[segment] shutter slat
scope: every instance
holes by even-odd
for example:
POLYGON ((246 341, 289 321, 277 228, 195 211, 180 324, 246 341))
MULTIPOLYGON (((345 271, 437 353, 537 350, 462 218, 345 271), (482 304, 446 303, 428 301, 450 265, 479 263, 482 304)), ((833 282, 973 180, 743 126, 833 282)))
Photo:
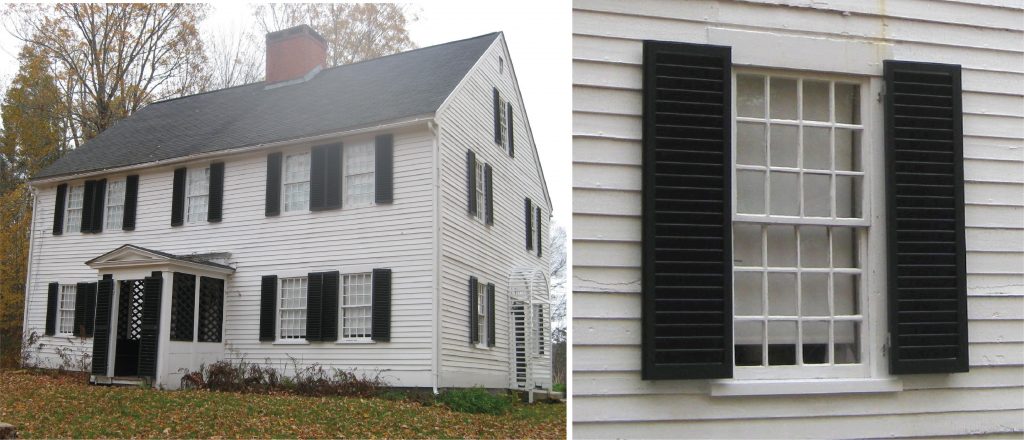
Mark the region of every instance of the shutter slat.
POLYGON ((322 341, 323 293, 323 281, 324 273, 308 273, 307 293, 306 332, 305 340, 309 341, 322 341))
POLYGON ((731 51, 729 47, 647 41, 644 45, 643 190, 643 344, 642 375, 644 379, 676 379, 723 378, 732 376, 731 199, 731 51))
POLYGON ((485 164, 483 169, 484 175, 485 203, 486 207, 485 218, 485 223, 491 226, 494 222, 493 195, 493 191, 492 168, 489 164, 485 164))
POLYGON ((140 376, 155 378, 157 373, 157 362, 159 342, 159 331, 162 290, 162 277, 160 272, 153 272, 151 276, 145 278, 144 283, 143 306, 141 333, 139 345, 138 366, 138 372, 140 376))
POLYGON ((267 275, 262 277, 261 282, 260 316, 259 341, 274 341, 276 337, 276 300, 278 279, 276 275, 267 275))
POLYGON ((501 145, 501 137, 500 116, 501 108, 498 88, 494 87, 492 92, 493 96, 493 122, 494 143, 501 145))
POLYGON ((525 241, 527 250, 533 250, 533 232, 532 221, 533 215, 532 202, 530 198, 525 198, 524 221, 525 219, 525 241))
POLYGON ((332 342, 338 340, 338 319, 340 280, 340 274, 337 270, 323 273, 322 313, 321 322, 321 340, 332 342))
POLYGON ((106 376, 108 372, 110 331, 111 314, 114 288, 114 282, 109 274, 97 283, 96 306, 95 315, 94 336, 92 354, 92 373, 97 375, 106 376))
POLYGON ((886 60, 884 64, 885 96, 885 122, 887 209, 890 369, 892 374, 964 372, 968 370, 966 302, 966 254, 964 230, 962 130, 960 66, 886 60))
POLYGON ((327 145, 321 145, 312 147, 310 155, 309 210, 314 211, 326 209, 326 190, 328 160, 327 145))
POLYGON ((337 209, 342 207, 342 143, 335 143, 325 147, 323 185, 324 191, 323 195, 324 199, 322 209, 337 209))
POLYGON ((495 316, 495 285, 491 283, 488 283, 486 288, 487 324, 488 331, 487 346, 490 347, 494 347, 496 343, 495 324, 496 321, 495 316))
POLYGON ((469 342, 471 346, 479 342, 477 315, 478 299, 477 293, 478 287, 478 281, 476 277, 472 276, 469 278, 468 289, 469 296, 468 302, 469 342))
POLYGON ((507 120, 508 152, 509 156, 513 158, 515 157, 514 140, 514 116, 512 103, 508 101, 507 106, 507 114, 506 112, 507 120))
POLYGON ((539 257, 543 255, 543 223, 542 210, 540 206, 537 206, 536 209, 537 227, 536 225, 537 235, 537 256, 539 257))
MULTIPOLYGON (((80 233, 89 233, 93 232, 93 223, 95 204, 95 189, 97 182, 93 180, 88 180, 84 183, 80 222, 80 233)), ((75 333, 79 332, 75 329, 75 333)))
POLYGON ((393 202, 393 170, 394 142, 392 134, 379 135, 375 139, 375 203, 380 204, 389 204, 393 202))
POLYGON ((389 342, 391 334, 391 315, 392 293, 392 274, 391 269, 380 268, 372 270, 372 340, 382 342, 389 342))
POLYGON ((68 184, 61 184, 57 186, 56 193, 52 234, 55 235, 62 235, 63 231, 64 223, 63 224, 64 218, 65 208, 68 184))
POLYGON ((187 168, 179 168, 174 170, 173 176, 172 201, 171 226, 179 226, 183 224, 184 216, 184 204, 186 177, 187 168))
POLYGON ((48 336, 53 336, 56 332, 56 328, 57 310, 59 298, 59 284, 55 282, 48 283, 47 301, 45 329, 44 334, 48 336))
POLYGON ((139 175, 130 175, 126 177, 124 208, 122 223, 122 229, 126 231, 131 231, 135 230, 138 193, 139 175))
POLYGON ((220 222, 222 218, 223 195, 224 189, 224 162, 216 162, 210 164, 209 179, 209 187, 208 222, 220 222))
POLYGON ((281 152, 272 153, 267 156, 267 165, 265 197, 265 216, 276 216, 280 214, 281 199, 282 171, 282 163, 283 157, 281 152))
POLYGON ((81 282, 76 284, 76 295, 72 333, 72 334, 78 337, 85 337, 86 333, 86 319, 88 304, 87 296, 90 283, 81 282))
POLYGON ((469 215, 475 215, 477 211, 476 184, 476 166, 475 153, 471 150, 467 150, 467 177, 468 211, 469 215))

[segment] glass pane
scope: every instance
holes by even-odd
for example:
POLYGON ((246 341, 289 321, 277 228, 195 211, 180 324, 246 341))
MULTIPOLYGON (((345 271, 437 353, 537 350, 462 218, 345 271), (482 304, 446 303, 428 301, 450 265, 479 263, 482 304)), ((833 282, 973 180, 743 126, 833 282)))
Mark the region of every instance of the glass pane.
POLYGON ((765 183, 765 172, 760 171, 742 170, 737 170, 737 212, 749 214, 765 214, 765 209, 764 191, 765 183))
POLYGON ((859 93, 859 86, 852 84, 835 83, 835 102, 836 122, 840 123, 855 124, 860 124, 859 93))
POLYGON ((799 179, 797 173, 781 172, 770 172, 771 183, 770 206, 770 213, 774 215, 799 216, 799 196, 798 198, 799 179))
POLYGON ((737 366, 762 366, 762 348, 764 340, 764 330, 763 323, 759 321, 739 321, 735 323, 735 362, 737 366))
POLYGON ((856 267, 857 259, 857 255, 855 230, 851 228, 832 228, 832 261, 833 267, 840 268, 852 268, 856 267))
POLYGON ((854 274, 843 274, 837 273, 833 275, 834 281, 833 291, 834 297, 834 314, 838 316, 843 315, 854 315, 858 314, 857 299, 857 281, 858 276, 854 274))
POLYGON ((736 315, 755 316, 763 315, 762 300, 763 302, 762 289, 762 272, 736 272, 734 276, 735 308, 736 315))
POLYGON ((841 321, 836 321, 834 324, 835 347, 834 345, 835 361, 836 364, 850 364, 859 362, 859 334, 858 330, 859 326, 859 322, 841 321))
POLYGON ((771 118, 776 119, 786 119, 793 120, 797 119, 797 81, 794 79, 773 77, 769 79, 770 87, 770 110, 771 118))
POLYGON ((846 176, 838 175, 835 183, 836 187, 836 216, 842 218, 862 218, 860 197, 861 195, 861 180, 860 176, 846 176))
POLYGON ((822 268, 829 267, 829 251, 827 231, 827 227, 813 226, 801 226, 799 230, 800 236, 800 263, 801 267, 810 268, 822 268))
POLYGON ((804 216, 811 217, 831 217, 831 200, 830 175, 812 174, 804 174, 804 183, 803 202, 804 216))
POLYGON ((795 357, 797 326, 795 321, 770 321, 768 324, 769 365, 794 365, 796 361, 795 357))
POLYGON ((801 276, 801 316, 829 316, 828 293, 828 285, 829 281, 827 273, 803 273, 801 276))
POLYGON ((808 127, 803 127, 803 168, 826 170, 831 169, 831 159, 830 128, 808 127))
POLYGON ((741 223, 735 223, 733 228, 734 232, 734 262, 736 266, 762 266, 762 237, 760 225, 741 223))
POLYGON ((806 321, 801 324, 803 335, 803 344, 802 351, 804 364, 821 364, 828 363, 828 348, 829 340, 828 336, 829 328, 829 323, 825 321, 806 321))
POLYGON ((778 167, 797 167, 798 135, 798 127, 785 125, 770 125, 771 136, 770 143, 771 165, 778 167))
POLYGON ((763 118, 765 115, 765 94, 764 77, 759 75, 737 75, 737 112, 738 116, 747 117, 756 117, 763 118))
POLYGON ((791 226, 769 226, 767 229, 767 249, 772 250, 768 254, 768 266, 775 267, 796 267, 797 260, 795 227, 791 226))
POLYGON ((835 131, 835 169, 839 171, 861 171, 860 154, 860 131, 838 128, 835 131))
POLYGON ((737 122, 737 163, 749 165, 766 165, 766 128, 765 124, 737 122))
POLYGON ((768 314, 774 316, 797 316, 796 273, 768 273, 767 277, 768 291, 768 314))
POLYGON ((829 83, 824 81, 815 81, 803 80, 803 112, 802 116, 804 120, 825 121, 829 121, 829 83))

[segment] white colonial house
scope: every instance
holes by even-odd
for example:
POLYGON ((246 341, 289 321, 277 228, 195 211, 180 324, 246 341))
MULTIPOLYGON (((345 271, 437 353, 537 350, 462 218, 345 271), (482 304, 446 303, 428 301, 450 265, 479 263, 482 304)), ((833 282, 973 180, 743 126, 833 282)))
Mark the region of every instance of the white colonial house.
POLYGON ((858 438, 990 435, 1019 437, 1024 429, 1024 4, 1019 0, 839 0, 645 1, 575 0, 573 18, 574 133, 573 427, 578 438, 858 438))
POLYGON ((26 331, 43 335, 35 348, 44 367, 61 365, 58 352, 92 356, 92 379, 99 384, 144 379, 160 387, 177 388, 182 372, 222 359, 267 363, 287 374, 313 364, 384 378, 391 386, 433 388, 481 386, 494 389, 550 388, 550 350, 548 338, 548 256, 544 254, 551 204, 504 36, 496 33, 327 69, 325 41, 307 25, 267 34, 267 81, 154 103, 120 122, 31 178, 34 206, 25 315, 26 331))

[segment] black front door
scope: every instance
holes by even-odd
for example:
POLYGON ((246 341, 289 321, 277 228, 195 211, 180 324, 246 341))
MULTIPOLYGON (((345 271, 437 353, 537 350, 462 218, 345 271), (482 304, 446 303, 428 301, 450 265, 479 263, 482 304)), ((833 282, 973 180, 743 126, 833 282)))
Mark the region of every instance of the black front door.
POLYGON ((121 280, 118 298, 117 335, 114 372, 114 376, 137 376, 139 364, 139 350, 142 333, 142 325, 144 290, 144 280, 121 280))

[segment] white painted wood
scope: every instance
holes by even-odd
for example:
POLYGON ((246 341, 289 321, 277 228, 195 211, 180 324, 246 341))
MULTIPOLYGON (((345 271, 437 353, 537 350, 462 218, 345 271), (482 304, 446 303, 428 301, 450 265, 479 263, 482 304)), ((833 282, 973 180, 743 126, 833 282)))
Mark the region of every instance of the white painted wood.
MULTIPOLYGON (((573 6, 573 211, 573 342, 574 435, 578 437, 755 438, 891 437, 1009 433, 1024 430, 1024 369, 1024 115, 1024 6, 1017 0, 950 1, 746 0, 733 2, 693 1, 682 7, 675 1, 618 2, 611 0, 575 0, 573 6), (902 376, 903 391, 854 395, 828 393, 815 396, 748 396, 712 397, 712 381, 644 381, 640 379, 640 332, 641 46, 647 39, 730 45, 736 66, 868 76, 876 84, 885 58, 953 63, 963 65, 964 154, 968 266, 968 307, 971 372, 963 374, 902 376)), ((880 344, 870 354, 878 380, 889 380, 880 344)), ((880 138, 869 146, 875 158, 882 158, 880 138)), ((884 299, 884 282, 871 295, 884 299)), ((874 301, 883 308, 871 312, 884 316, 884 301, 874 301)), ((884 272, 871 278, 884 281, 884 272)))

